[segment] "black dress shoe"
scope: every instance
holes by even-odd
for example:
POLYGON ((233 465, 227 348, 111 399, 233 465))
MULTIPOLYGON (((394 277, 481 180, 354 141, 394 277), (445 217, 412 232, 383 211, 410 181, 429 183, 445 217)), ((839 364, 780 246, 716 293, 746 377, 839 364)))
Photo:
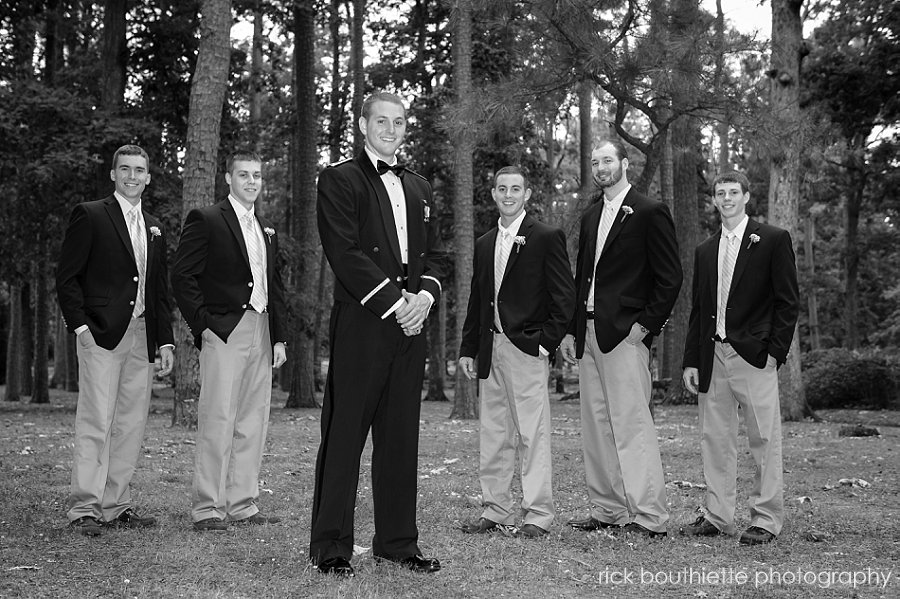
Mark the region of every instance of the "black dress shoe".
POLYGON ((743 532, 740 538, 739 543, 743 545, 757 545, 770 543, 776 539, 776 535, 766 530, 756 526, 751 526, 743 532))
POLYGON ((679 532, 683 535, 690 536, 716 536, 724 533, 720 530, 703 516, 699 516, 693 523, 682 526, 679 532))
POLYGON ((229 529, 229 524, 220 518, 213 517, 202 520, 193 523, 194 529, 201 532, 227 532, 229 529))
POLYGON ((649 538, 666 537, 668 532, 664 531, 660 532, 652 531, 641 525, 633 522, 621 527, 620 532, 623 534, 637 534, 645 536, 649 538))
POLYGON ((548 531, 536 525, 532 524, 526 524, 520 528, 516 536, 520 537, 529 538, 539 538, 544 536, 548 534, 548 531))
POLYGON ((143 517, 136 513, 133 508, 129 508, 118 515, 118 517, 106 524, 114 528, 143 528, 155 526, 157 522, 156 518, 151 516, 143 517))
POLYGON ((388 561, 393 562, 414 572, 421 573, 433 573, 438 572, 441 568, 440 561, 436 558, 426 558, 420 555, 404 557, 375 556, 377 561, 388 561))
POLYGON ((249 524, 254 525, 275 524, 281 522, 281 518, 274 516, 265 516, 258 512, 246 518, 232 521, 236 524, 249 524))
POLYGON ((354 577, 355 575, 354 570, 347 558, 341 557, 333 557, 325 560, 317 566, 318 571, 323 574, 331 574, 340 577, 354 577))
POLYGON ((603 528, 618 528, 618 525, 608 523, 600 521, 590 515, 588 518, 581 520, 571 520, 566 524, 575 529, 589 532, 603 528))
POLYGON ((464 524, 460 528, 464 533, 471 534, 480 534, 498 530, 499 524, 486 518, 482 517, 477 522, 464 524))
POLYGON ((84 516, 71 522, 70 525, 75 531, 83 535, 93 537, 101 536, 102 532, 101 522, 92 516, 84 516))

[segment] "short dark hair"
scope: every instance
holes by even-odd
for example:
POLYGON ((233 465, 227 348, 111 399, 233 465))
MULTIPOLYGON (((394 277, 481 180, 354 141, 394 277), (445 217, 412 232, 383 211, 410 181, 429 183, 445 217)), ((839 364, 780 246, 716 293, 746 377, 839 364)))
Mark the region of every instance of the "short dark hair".
POLYGON ((112 169, 116 169, 118 157, 123 155, 130 156, 140 156, 144 157, 147 163, 148 172, 150 167, 150 161, 147 152, 139 146, 131 144, 127 144, 118 148, 115 152, 112 159, 112 169))
POLYGON ((594 150, 598 149, 606 145, 612 146, 615 150, 617 156, 620 161, 628 158, 627 149, 623 142, 615 138, 611 138, 607 139, 600 139, 594 146, 594 150))
POLYGON ((519 166, 515 165, 508 166, 505 166, 495 172, 493 185, 496 189, 498 179, 502 175, 520 175, 523 179, 524 185, 524 189, 530 189, 530 184, 526 170, 519 166))
POLYGON ((750 183, 748 178, 744 174, 737 171, 726 171, 728 172, 719 173, 714 179, 712 187, 712 194, 715 195, 717 185, 723 183, 739 183, 743 194, 750 193, 750 183))
POLYGON ((226 172, 231 174, 235 161, 250 161, 262 163, 263 161, 261 156, 257 152, 250 150, 238 150, 228 155, 226 162, 226 172))
POLYGON ((406 113, 406 107, 402 98, 396 94, 384 91, 377 91, 366 97, 362 105, 361 114, 363 118, 368 118, 371 113, 372 106, 375 102, 382 101, 388 102, 400 105, 404 109, 404 117, 406 113))

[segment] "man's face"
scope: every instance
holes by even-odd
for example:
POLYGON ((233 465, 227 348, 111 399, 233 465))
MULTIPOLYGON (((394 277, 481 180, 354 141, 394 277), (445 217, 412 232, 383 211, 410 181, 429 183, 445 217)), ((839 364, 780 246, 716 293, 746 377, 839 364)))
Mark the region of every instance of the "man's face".
POLYGON ((742 217, 746 211, 746 206, 750 198, 750 192, 743 193, 740 183, 734 182, 723 182, 715 185, 714 196, 713 201, 723 220, 738 217, 742 217))
POLYGON ((134 204, 139 201, 146 186, 150 181, 149 166, 146 159, 140 155, 130 155, 120 154, 117 159, 115 168, 110 171, 111 180, 115 183, 115 190, 127 200, 134 204))
POLYGON ((591 161, 594 180, 598 187, 605 189, 613 186, 621 180, 628 165, 627 158, 620 160, 617 155, 615 148, 611 145, 603 145, 593 151, 591 161))
POLYGON ((499 211, 505 222, 510 223, 516 219, 525 209, 525 203, 530 197, 532 192, 530 188, 526 189, 522 174, 503 174, 498 177, 495 185, 491 192, 499 211))
POLYGON ((230 194, 242 204, 246 209, 252 206, 258 197, 262 187, 262 182, 261 163, 256 161, 248 160, 234 160, 232 167, 231 172, 225 174, 225 181, 229 186, 230 194))
POLYGON ((375 101, 370 108, 370 113, 368 117, 360 117, 359 126, 365 137, 367 147, 380 159, 390 163, 403 140, 406 130, 406 121, 405 110, 403 106, 392 102, 384 101, 375 101))

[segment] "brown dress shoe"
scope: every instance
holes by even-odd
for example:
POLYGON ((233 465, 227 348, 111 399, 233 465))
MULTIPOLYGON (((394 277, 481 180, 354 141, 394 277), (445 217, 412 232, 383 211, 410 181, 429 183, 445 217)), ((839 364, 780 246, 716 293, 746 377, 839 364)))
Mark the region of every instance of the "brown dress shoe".
POLYGON ((516 535, 517 537, 532 538, 539 538, 544 536, 548 534, 548 531, 536 525, 532 524, 526 524, 521 527, 516 535))
POLYGON ((465 533, 470 534, 481 534, 497 530, 500 526, 495 522, 481 516, 477 522, 469 523, 463 525, 459 528, 465 533))
POLYGON ((603 528, 619 528, 618 525, 608 523, 600 521, 590 516, 582 520, 570 520, 567 525, 575 529, 589 532, 603 528))
POLYGON ((274 516, 265 516, 258 512, 256 514, 239 520, 233 520, 234 523, 239 524, 250 524, 254 525, 275 524, 281 522, 281 518, 274 516))
POLYGON ((220 518, 213 517, 202 520, 193 523, 194 529, 201 532, 227 532, 229 529, 229 524, 220 518))
POLYGON ((156 518, 151 516, 143 517, 138 514, 133 508, 128 508, 117 516, 115 519, 107 523, 108 526, 115 528, 143 528, 155 526, 157 522, 156 518))
POLYGON ((766 530, 756 526, 751 526, 743 532, 739 541, 741 545, 757 545, 770 543, 776 539, 776 535, 766 530))
POLYGON ((81 534, 86 536, 95 537, 101 536, 102 532, 101 522, 92 516, 85 516, 75 520, 70 523, 71 528, 81 534))
POLYGON ((645 536, 649 538, 666 537, 668 532, 664 531, 660 532, 652 531, 641 525, 633 522, 621 527, 620 532, 623 534, 637 534, 645 536))
POLYGON ((684 525, 680 529, 680 534, 688 536, 716 536, 724 533, 720 530, 703 516, 699 516, 693 523, 684 525))

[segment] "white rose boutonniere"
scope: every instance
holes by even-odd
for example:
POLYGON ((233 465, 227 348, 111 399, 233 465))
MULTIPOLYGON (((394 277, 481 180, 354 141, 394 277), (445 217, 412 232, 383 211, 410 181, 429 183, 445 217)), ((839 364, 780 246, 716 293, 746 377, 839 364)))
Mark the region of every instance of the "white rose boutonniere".
POLYGON ((265 227, 263 230, 265 234, 266 234, 268 238, 268 241, 271 245, 272 238, 275 234, 275 230, 273 228, 269 227, 265 227))
POLYGON ((754 233, 755 234, 750 234, 749 238, 749 242, 747 248, 748 249, 753 245, 759 243, 760 239, 761 240, 760 236, 754 233))
POLYGON ((623 205, 621 208, 622 212, 624 213, 622 217, 620 222, 624 222, 627 217, 632 214, 633 214, 634 211, 632 207, 627 205, 623 205))
POLYGON ((148 228, 151 235, 151 241, 157 237, 159 237, 161 234, 160 228, 154 225, 148 228))
POLYGON ((520 248, 525 245, 526 241, 525 237, 523 236, 515 236, 513 241, 516 246, 516 252, 518 253, 520 248))
POLYGON ((422 199, 424 219, 423 219, 426 224, 430 221, 430 207, 425 199, 422 199))

